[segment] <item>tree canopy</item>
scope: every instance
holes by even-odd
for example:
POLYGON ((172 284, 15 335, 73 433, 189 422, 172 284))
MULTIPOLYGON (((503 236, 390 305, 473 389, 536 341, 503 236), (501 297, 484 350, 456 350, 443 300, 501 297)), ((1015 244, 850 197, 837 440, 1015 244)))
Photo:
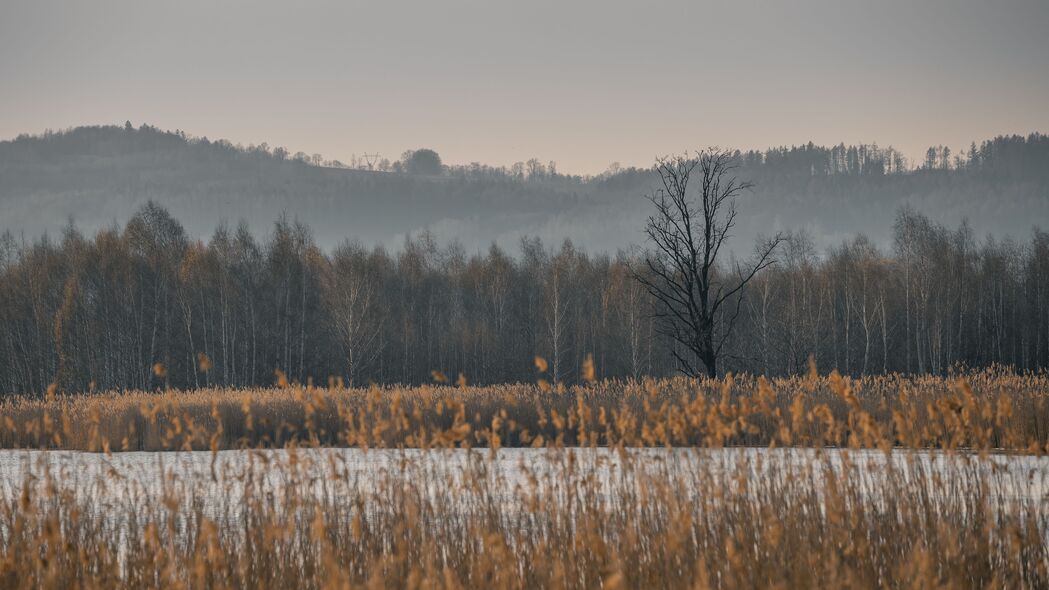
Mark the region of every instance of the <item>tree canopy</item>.
POLYGON ((440 175, 443 171, 443 165, 440 157, 438 153, 432 149, 422 148, 424 149, 411 150, 407 151, 402 157, 402 161, 405 171, 411 174, 422 175, 440 175))

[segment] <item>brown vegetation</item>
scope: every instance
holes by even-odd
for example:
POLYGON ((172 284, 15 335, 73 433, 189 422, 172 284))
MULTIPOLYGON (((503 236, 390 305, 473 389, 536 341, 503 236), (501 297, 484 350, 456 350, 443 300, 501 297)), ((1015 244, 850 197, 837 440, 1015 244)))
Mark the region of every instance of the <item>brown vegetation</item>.
POLYGON ((460 376, 459 386, 343 388, 334 383, 325 388, 292 384, 278 374, 278 387, 252 390, 212 389, 185 391, 107 393, 66 396, 51 394, 45 399, 12 398, 0 403, 0 448, 40 448, 96 451, 147 450, 211 450, 286 446, 431 447, 524 446, 828 446, 862 448, 892 447, 1046 452, 1049 441, 1049 376, 991 369, 952 377, 888 375, 854 379, 838 375, 783 378, 741 377, 594 382, 567 388, 546 383, 470 388, 460 376))
POLYGON ((983 371, 953 378, 888 376, 851 379, 837 375, 768 380, 756 378, 591 383, 570 388, 546 385, 348 389, 287 385, 273 389, 110 393, 7 401, 2 406, 4 446, 101 450, 187 448, 212 449, 210 466, 190 476, 170 468, 177 455, 73 455, 74 474, 56 468, 49 454, 25 453, 21 477, 0 488, 0 587, 14 587, 589 588, 849 587, 854 588, 1038 588, 1049 583, 1048 521, 1040 496, 1046 459, 957 450, 1007 449, 1042 455, 1047 441, 1046 376, 983 371), (866 447, 879 450, 716 450, 726 445, 866 447), (521 451, 522 462, 508 475, 505 445, 543 446, 545 450, 521 451), (369 456, 388 461, 386 468, 362 474, 358 465, 369 456), (255 450, 218 454, 220 448, 285 446, 283 451, 255 450), (158 486, 146 492, 135 478, 153 472, 158 486), (365 447, 372 451, 302 448, 321 445, 365 447), (136 476, 124 457, 147 466, 136 476), (76 465, 102 465, 95 476, 76 465), (898 447, 941 449, 935 455, 898 447), (1020 469, 1001 467, 1011 461, 1024 461, 1020 469), (429 447, 426 451, 373 447, 429 447), (685 446, 678 450, 632 448, 685 446))

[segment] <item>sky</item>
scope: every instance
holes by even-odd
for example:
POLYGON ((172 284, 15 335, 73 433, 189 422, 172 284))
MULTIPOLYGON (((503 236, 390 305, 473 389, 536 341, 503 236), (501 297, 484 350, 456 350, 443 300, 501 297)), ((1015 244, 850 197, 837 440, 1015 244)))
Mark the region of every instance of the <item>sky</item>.
POLYGON ((0 138, 88 124, 144 123, 246 145, 264 142, 348 162, 354 154, 377 153, 394 160, 406 149, 432 147, 449 163, 512 164, 535 156, 565 172, 599 173, 612 164, 649 166, 656 156, 712 145, 746 149, 813 142, 891 144, 917 160, 929 145, 944 144, 956 149, 995 135, 1049 130, 1049 0, 899 0, 637 1, 445 1, 179 0, 0 0, 0 138))

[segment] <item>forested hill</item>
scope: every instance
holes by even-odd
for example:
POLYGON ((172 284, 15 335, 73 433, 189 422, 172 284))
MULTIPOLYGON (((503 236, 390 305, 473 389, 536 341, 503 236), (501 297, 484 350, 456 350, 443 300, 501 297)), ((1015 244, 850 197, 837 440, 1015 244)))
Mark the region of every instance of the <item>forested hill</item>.
MULTIPOLYGON (((481 250, 494 240, 514 251, 520 238, 529 234, 554 244, 566 238, 591 251, 613 251, 641 241, 641 229, 648 207, 643 195, 656 189, 657 178, 648 170, 610 168, 609 173, 587 178, 563 174, 536 160, 502 169, 479 165, 445 166, 440 174, 413 174, 404 162, 381 162, 381 170, 350 169, 320 158, 262 146, 243 147, 144 126, 127 126, 87 127, 0 142, 0 229, 31 239, 43 233, 58 234, 71 219, 86 233, 124 222, 145 202, 155 200, 183 222, 189 235, 207 239, 223 219, 232 225, 244 219, 258 236, 269 233, 282 213, 311 227, 318 245, 328 249, 348 238, 398 247, 406 234, 429 229, 439 242, 457 239, 470 251, 481 250)), ((903 204, 951 227, 967 218, 976 233, 1027 239, 1033 226, 1049 227, 1049 136, 1033 134, 990 139, 956 154, 944 148, 931 148, 923 161, 908 163, 893 149, 867 145, 826 147, 806 145, 740 153, 740 176, 755 182, 755 190, 741 201, 734 249, 745 253, 756 236, 778 230, 808 229, 818 247, 832 246, 859 232, 885 247, 891 244, 893 219, 903 204)))

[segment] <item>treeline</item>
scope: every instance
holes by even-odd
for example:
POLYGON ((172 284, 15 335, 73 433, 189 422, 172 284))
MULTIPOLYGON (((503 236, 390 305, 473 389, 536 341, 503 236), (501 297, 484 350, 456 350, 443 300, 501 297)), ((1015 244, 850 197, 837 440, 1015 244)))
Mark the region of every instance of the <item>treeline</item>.
MULTIPOLYGON (((281 218, 263 244, 246 228, 220 227, 207 243, 189 239, 178 221, 152 202, 137 212, 124 227, 105 230, 88 239, 71 226, 59 239, 20 244, 9 235, 0 241, 0 391, 38 395, 54 383, 59 390, 265 385, 275 383, 277 370, 292 380, 325 384, 330 377, 354 384, 428 382, 437 370, 454 381, 461 373, 471 384, 536 380, 535 355, 548 359, 547 380, 574 382, 587 355, 593 355, 598 378, 672 374, 671 344, 656 334, 652 302, 631 273, 639 266, 630 255, 589 254, 566 242, 552 251, 535 238, 522 241, 519 254, 493 247, 485 254, 467 255, 460 246, 439 247, 425 236, 407 241, 397 253, 349 242, 329 253, 316 246, 307 226, 281 218)), ((945 372, 954 366, 1012 365, 1023 370, 1049 367, 1049 234, 1036 230, 1026 243, 977 238, 967 226, 949 230, 906 208, 898 212, 893 251, 884 253, 861 236, 821 254, 804 234, 789 235, 772 265, 745 292, 724 368, 775 374, 803 373, 811 353, 821 369, 853 374, 880 372, 945 372)))
POLYGON ((1008 177, 1016 180, 1043 181, 1049 179, 1049 170, 1045 167, 1049 159, 1049 136, 1039 133, 1026 135, 998 136, 980 143, 972 142, 966 151, 952 152, 950 147, 941 145, 929 147, 920 162, 911 162, 900 152, 891 146, 881 148, 876 144, 847 145, 843 143, 832 147, 817 146, 811 142, 805 145, 744 151, 739 154, 742 165, 752 173, 765 169, 766 176, 800 177, 841 176, 880 176, 913 173, 921 174, 936 171, 952 171, 992 177, 1008 177))
MULTIPOLYGON (((199 153, 211 160, 284 162, 312 166, 384 172, 517 181, 540 181, 559 180, 578 185, 592 180, 603 181, 617 176, 648 172, 645 168, 623 167, 614 162, 604 173, 593 177, 561 172, 554 161, 545 163, 535 158, 505 166, 492 166, 477 162, 465 164, 442 164, 437 153, 427 149, 406 151, 397 159, 385 158, 380 154, 353 155, 349 163, 326 158, 320 153, 290 152, 287 148, 266 143, 243 145, 228 141, 189 136, 183 130, 165 131, 147 124, 135 128, 128 122, 123 126, 84 126, 56 132, 49 130, 39 135, 21 134, 13 140, 0 141, 0 164, 33 164, 71 157, 86 159, 139 156, 143 154, 170 152, 199 153), (421 153, 434 156, 435 164, 423 166, 416 161, 421 153)), ((1035 132, 1027 135, 1004 135, 971 144, 966 150, 952 151, 950 147, 941 145, 929 147, 920 161, 912 161, 894 147, 869 144, 822 146, 810 142, 799 145, 740 151, 737 155, 744 169, 752 174, 762 167, 771 175, 792 176, 864 175, 875 176, 939 170, 955 170, 1043 180, 1049 177, 1045 164, 1049 159, 1049 136, 1035 132)))

